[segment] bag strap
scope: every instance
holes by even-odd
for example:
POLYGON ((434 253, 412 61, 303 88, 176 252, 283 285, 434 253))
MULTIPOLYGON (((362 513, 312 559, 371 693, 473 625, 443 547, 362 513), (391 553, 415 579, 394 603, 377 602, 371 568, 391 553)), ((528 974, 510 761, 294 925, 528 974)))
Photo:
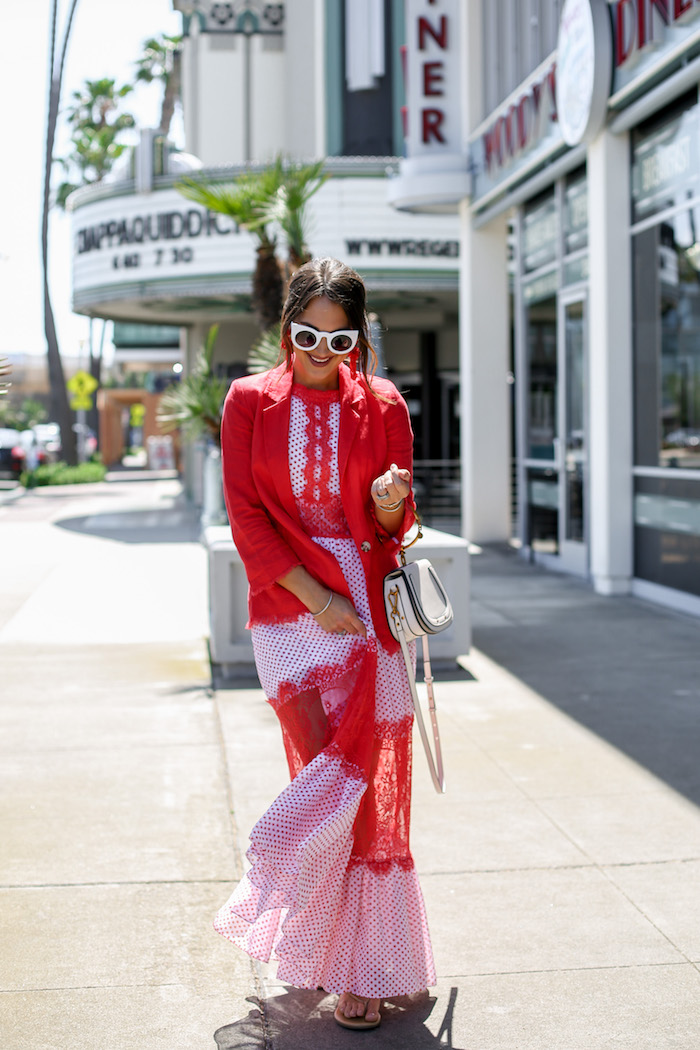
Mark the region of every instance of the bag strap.
POLYGON ((402 542, 400 546, 399 553, 401 564, 402 566, 406 566, 406 560, 405 551, 423 538, 422 525, 422 521, 418 513, 417 509, 414 508, 415 523, 417 527, 417 532, 415 537, 410 542, 406 543, 402 542))
POLYGON ((406 667, 416 719, 435 789, 439 793, 444 793, 446 789, 440 737, 433 688, 433 679, 431 669, 428 636, 422 635, 424 667, 424 678, 428 694, 428 703, 435 748, 435 759, 432 753, 425 726, 417 692, 415 676, 400 617, 396 617, 396 621, 399 640, 406 667))

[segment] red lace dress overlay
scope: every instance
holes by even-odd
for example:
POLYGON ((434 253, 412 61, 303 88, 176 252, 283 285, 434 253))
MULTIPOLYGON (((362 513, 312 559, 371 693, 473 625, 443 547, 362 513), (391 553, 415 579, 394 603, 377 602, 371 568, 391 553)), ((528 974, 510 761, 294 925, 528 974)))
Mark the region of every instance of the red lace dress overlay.
POLYGON ((364 569, 343 514, 337 456, 340 413, 339 392, 314 390, 293 385, 289 437, 289 462, 292 486, 301 519, 312 538, 335 556, 347 581, 356 610, 367 628, 367 638, 329 634, 307 613, 288 623, 258 624, 251 629, 256 663, 262 687, 281 724, 291 782, 252 829, 248 854, 250 868, 215 919, 215 929, 258 960, 278 959, 277 978, 295 986, 379 998, 415 992, 434 984, 436 979, 423 901, 409 846, 412 702, 402 655, 387 653, 376 639, 370 613, 364 569))

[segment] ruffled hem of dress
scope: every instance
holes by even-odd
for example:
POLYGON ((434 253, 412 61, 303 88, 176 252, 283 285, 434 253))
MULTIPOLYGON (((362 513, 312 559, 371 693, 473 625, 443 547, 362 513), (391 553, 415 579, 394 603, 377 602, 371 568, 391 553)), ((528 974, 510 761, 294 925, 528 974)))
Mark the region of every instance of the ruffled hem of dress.
POLYGON ((423 899, 414 866, 393 863, 386 872, 377 872, 373 863, 363 863, 358 857, 358 863, 352 864, 342 873, 342 890, 335 906, 331 908, 319 899, 313 915, 305 915, 304 923, 314 922, 319 929, 318 942, 302 954, 297 950, 288 930, 293 921, 291 908, 284 906, 282 895, 265 896, 246 874, 229 902, 221 908, 213 923, 217 931, 252 956, 264 962, 277 961, 277 978, 296 987, 315 990, 318 986, 335 995, 347 991, 367 998, 385 998, 419 992, 435 984, 436 977, 423 899), (391 943, 387 939, 387 929, 392 931, 391 943))

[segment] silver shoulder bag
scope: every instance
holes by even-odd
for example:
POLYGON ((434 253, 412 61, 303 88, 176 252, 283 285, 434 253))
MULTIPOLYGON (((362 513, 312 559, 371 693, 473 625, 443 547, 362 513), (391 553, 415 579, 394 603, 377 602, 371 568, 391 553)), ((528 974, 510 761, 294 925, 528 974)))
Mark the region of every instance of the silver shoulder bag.
POLYGON ((447 628, 453 622, 453 610, 446 591, 428 558, 406 563, 405 549, 423 537, 421 523, 417 517, 418 533, 415 539, 400 550, 401 565, 387 574, 384 580, 384 598, 389 627, 394 638, 399 642, 406 666, 416 719, 435 789, 439 794, 445 791, 444 769, 433 687, 428 637, 447 628), (433 733, 435 757, 432 752, 421 711, 413 667, 407 643, 418 638, 422 640, 424 678, 427 690, 429 712, 433 733))

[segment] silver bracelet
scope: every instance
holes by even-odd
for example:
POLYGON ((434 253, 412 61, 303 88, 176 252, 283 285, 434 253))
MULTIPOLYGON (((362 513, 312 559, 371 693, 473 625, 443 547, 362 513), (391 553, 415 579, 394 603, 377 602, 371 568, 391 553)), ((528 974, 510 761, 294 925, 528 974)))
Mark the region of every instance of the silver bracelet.
POLYGON ((393 512, 397 510, 404 504, 405 500, 406 499, 402 498, 401 499, 390 505, 377 504, 378 507, 384 511, 393 512))
POLYGON ((333 598, 333 593, 331 590, 329 598, 326 604, 320 611, 316 613, 312 613, 312 616, 316 617, 326 612, 330 606, 333 598))

